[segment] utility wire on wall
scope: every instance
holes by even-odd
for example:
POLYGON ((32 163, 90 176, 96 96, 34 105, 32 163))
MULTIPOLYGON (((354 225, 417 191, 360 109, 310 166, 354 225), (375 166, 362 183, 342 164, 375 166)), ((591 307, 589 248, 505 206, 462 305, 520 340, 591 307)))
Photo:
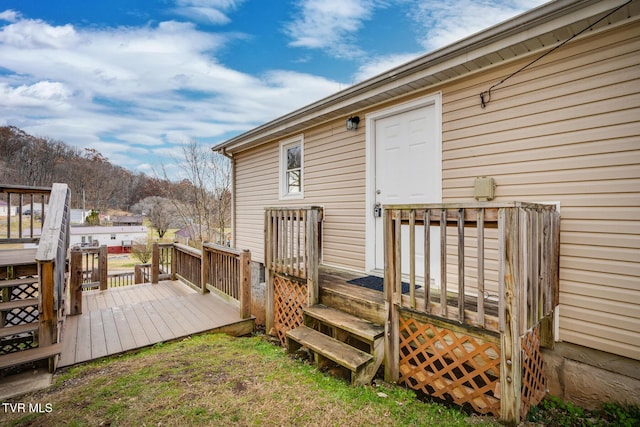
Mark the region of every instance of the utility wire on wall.
POLYGON ((634 0, 630 0, 611 11, 596 21, 559 44, 522 67, 493 85, 486 91, 480 92, 481 108, 484 109, 491 100, 491 93, 493 89, 502 84, 512 77, 518 74, 543 58, 561 47, 581 34, 589 30, 602 21, 632 2, 634 0))

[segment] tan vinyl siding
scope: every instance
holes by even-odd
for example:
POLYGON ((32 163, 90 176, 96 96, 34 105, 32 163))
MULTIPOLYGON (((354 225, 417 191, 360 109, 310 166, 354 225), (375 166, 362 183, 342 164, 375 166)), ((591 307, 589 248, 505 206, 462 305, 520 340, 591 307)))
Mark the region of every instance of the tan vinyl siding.
POLYGON ((478 94, 528 62, 530 57, 508 67, 443 87, 443 194, 445 202, 470 200, 473 194, 473 179, 478 176, 495 177, 497 200, 554 201, 561 203, 560 339, 640 360, 640 179, 640 30, 636 24, 570 44, 550 55, 496 89, 486 109, 480 109, 478 94))
POLYGON ((299 206, 320 205, 326 209, 323 225, 323 260, 325 264, 360 270, 364 270, 365 225, 362 216, 365 200, 365 164, 364 141, 353 132, 347 132, 342 121, 311 129, 304 133, 304 171, 303 178, 304 200, 279 200, 278 187, 279 140, 250 151, 238 153, 236 157, 236 231, 236 246, 251 249, 254 260, 263 261, 263 220, 264 206, 299 206))

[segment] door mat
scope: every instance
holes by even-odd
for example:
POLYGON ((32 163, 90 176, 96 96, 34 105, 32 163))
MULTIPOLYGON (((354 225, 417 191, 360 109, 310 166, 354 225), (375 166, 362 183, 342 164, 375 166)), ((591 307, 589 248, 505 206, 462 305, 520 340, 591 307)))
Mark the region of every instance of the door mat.
MULTIPOLYGON (((369 275, 361 277, 347 281, 347 283, 355 285, 382 292, 384 288, 383 281, 385 280, 381 277, 369 275)), ((402 282, 402 294, 409 294, 409 284, 405 282, 402 282)), ((416 289, 419 289, 421 286, 416 285, 416 289)))

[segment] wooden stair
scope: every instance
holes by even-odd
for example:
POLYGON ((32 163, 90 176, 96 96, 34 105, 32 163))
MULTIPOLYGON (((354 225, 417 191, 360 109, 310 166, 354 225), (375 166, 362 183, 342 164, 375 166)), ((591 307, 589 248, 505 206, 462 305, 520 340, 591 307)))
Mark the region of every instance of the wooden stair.
POLYGON ((33 348, 0 356, 0 369, 8 368, 17 365, 33 362, 45 359, 59 355, 62 350, 62 343, 57 343, 50 346, 33 348))
POLYGON ((363 385, 371 382, 382 363, 384 352, 383 344, 384 328, 369 321, 337 309, 318 304, 303 310, 304 325, 286 332, 288 352, 293 353, 304 347, 313 352, 314 362, 321 367, 326 366, 329 360, 350 371, 350 377, 352 385, 363 385))
MULTIPOLYGON (((61 347, 60 343, 44 347, 33 347, 37 341, 39 325, 37 313, 39 303, 38 288, 39 279, 35 275, 38 269, 35 260, 35 250, 29 250, 3 251, 0 261, 0 369, 5 369, 54 357, 60 353, 61 347), (26 316, 23 311, 27 311, 26 316)), ((48 366, 52 366, 52 358, 48 366)))

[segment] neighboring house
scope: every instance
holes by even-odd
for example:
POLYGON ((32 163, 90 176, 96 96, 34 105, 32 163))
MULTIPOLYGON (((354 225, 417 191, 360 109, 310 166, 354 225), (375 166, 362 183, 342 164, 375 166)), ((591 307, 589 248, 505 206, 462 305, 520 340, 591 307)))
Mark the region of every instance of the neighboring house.
POLYGON ((76 225, 81 225, 85 223, 87 217, 91 212, 91 210, 75 209, 71 209, 71 212, 70 223, 76 225))
POLYGON ((178 244, 179 243, 186 245, 189 245, 192 240, 193 242, 193 238, 190 230, 187 226, 187 228, 183 228, 175 232, 174 237, 175 235, 175 240, 178 244))
POLYGON ((233 159, 233 246, 251 250, 253 261, 264 262, 264 207, 321 205, 324 209, 322 237, 322 264, 362 272, 380 272, 384 267, 381 248, 383 231, 375 214, 378 203, 473 203, 476 177, 492 177, 496 184, 494 201, 553 202, 561 208, 560 305, 556 350, 545 352, 552 393, 583 402, 592 398, 640 401, 640 1, 570 0, 551 2, 241 134, 213 148, 233 159), (358 117, 357 131, 347 130, 346 121, 358 117))
POLYGON ((106 245, 109 253, 129 253, 134 242, 138 241, 142 241, 146 242, 148 238, 148 229, 144 226, 81 226, 75 227, 71 226, 70 246, 99 246, 106 245))
POLYGON ((8 205, 7 202, 0 200, 0 217, 4 217, 17 215, 16 214, 17 208, 16 206, 12 206, 10 210, 8 205))
POLYGON ((112 216, 111 221, 113 226, 142 226, 143 222, 142 216, 112 216))

